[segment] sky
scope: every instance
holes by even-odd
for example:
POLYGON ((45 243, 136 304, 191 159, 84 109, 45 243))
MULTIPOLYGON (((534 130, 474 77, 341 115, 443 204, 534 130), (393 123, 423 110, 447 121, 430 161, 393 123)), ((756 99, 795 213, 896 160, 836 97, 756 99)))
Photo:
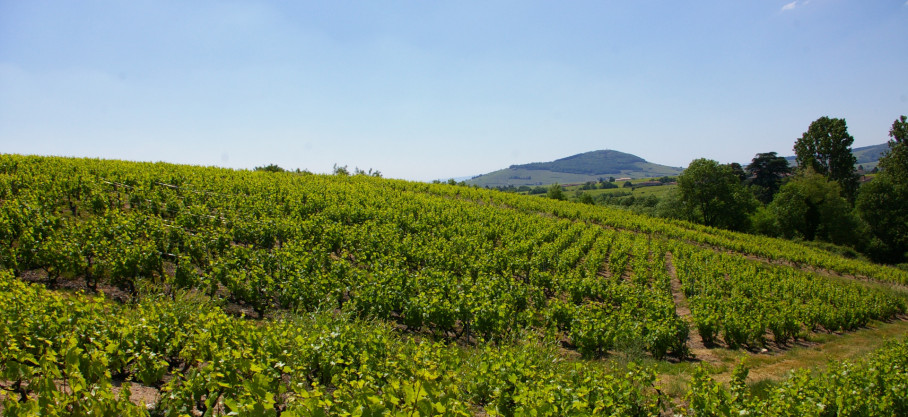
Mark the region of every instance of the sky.
POLYGON ((815 119, 824 116, 845 118, 856 147, 885 143, 892 121, 908 111, 908 4, 905 0, 577 1, 206 1, 41 1, 0 0, 0 153, 94 157, 221 166, 244 169, 271 164, 325 173, 335 166, 379 170, 386 177, 423 181, 478 175, 516 164, 551 160, 602 148, 632 153, 652 162, 681 167, 698 158, 747 163, 758 151, 792 155, 793 144, 815 119))

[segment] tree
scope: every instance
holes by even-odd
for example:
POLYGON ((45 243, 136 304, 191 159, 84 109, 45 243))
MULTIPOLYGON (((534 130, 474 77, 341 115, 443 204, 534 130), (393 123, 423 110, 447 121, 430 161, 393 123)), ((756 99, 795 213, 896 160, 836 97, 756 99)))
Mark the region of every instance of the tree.
POLYGON ((891 139, 888 143, 889 148, 885 155, 879 160, 879 166, 892 177, 893 180, 899 184, 908 185, 908 116, 902 115, 900 118, 895 120, 890 130, 890 135, 891 139))
POLYGON ((732 163, 728 164, 734 175, 742 182, 746 180, 747 175, 743 167, 737 161, 732 163))
POLYGON ((346 165, 344 166, 339 166, 336 164, 334 164, 333 171, 334 175, 343 176, 348 176, 350 175, 346 165))
POLYGON ((564 200, 565 198, 562 187, 556 183, 551 185, 548 189, 547 193, 547 197, 552 199, 559 200, 564 200))
POLYGON ((354 171, 354 175, 369 176, 380 178, 383 176, 379 170, 374 170, 371 168, 367 171, 361 169, 357 167, 355 167, 354 171))
POLYGON ((753 158, 751 163, 746 167, 746 171, 750 177, 749 182, 758 200, 765 204, 771 202, 774 196, 778 191, 781 185, 783 178, 792 172, 788 162, 784 157, 778 156, 776 152, 769 152, 767 153, 759 153, 753 158))
POLYGON ((285 169, 275 164, 270 164, 266 166, 259 166, 254 168, 254 171, 277 172, 283 172, 286 170, 285 169))
POLYGON ((529 194, 534 195, 543 194, 547 193, 547 189, 545 187, 541 186, 535 186, 529 193, 529 194))
POLYGON ((729 165, 720 165, 717 161, 705 159, 695 159, 689 166, 678 178, 678 189, 680 193, 680 200, 687 217, 694 221, 711 226, 737 230, 747 230, 749 222, 748 216, 756 206, 756 202, 751 194, 747 192, 729 165))
POLYGON ((887 262, 902 262, 908 249, 908 197, 908 119, 904 115, 894 121, 890 133, 889 150, 880 160, 879 164, 883 169, 871 182, 861 187, 856 203, 858 213, 871 229, 873 236, 869 250, 870 254, 875 260, 887 262))
POLYGON ((839 183, 843 194, 848 200, 853 202, 857 190, 858 182, 854 167, 856 160, 851 149, 854 138, 848 134, 845 119, 831 118, 824 116, 811 123, 807 131, 796 142, 794 148, 799 169, 810 169, 832 181, 839 183))
POLYGON ((908 186, 899 183, 885 170, 874 179, 861 187, 856 203, 857 210, 862 219, 868 224, 873 236, 867 252, 876 261, 896 263, 904 261, 908 245, 908 186))
POLYGON ((576 201, 580 202, 580 203, 592 205, 595 204, 593 197, 589 194, 588 193, 584 193, 581 191, 579 189, 576 193, 576 201))
POLYGON ((807 240, 821 240, 838 244, 854 244, 858 223, 847 201, 842 197, 838 183, 828 180, 822 175, 814 172, 808 168, 783 186, 769 207, 776 218, 780 234, 787 238, 801 238, 807 240))

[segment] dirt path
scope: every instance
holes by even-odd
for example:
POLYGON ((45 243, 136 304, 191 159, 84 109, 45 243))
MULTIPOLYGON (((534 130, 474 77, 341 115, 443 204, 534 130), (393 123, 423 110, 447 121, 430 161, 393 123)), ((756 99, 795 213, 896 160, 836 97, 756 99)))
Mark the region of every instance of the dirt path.
POLYGON ((688 322, 690 329, 690 333, 687 342, 688 347, 692 360, 703 361, 715 364, 721 363, 721 359, 705 346, 699 333, 694 323, 687 299, 682 290, 682 284, 677 276, 676 270, 673 264, 673 254, 666 251, 665 260, 666 267, 671 279, 671 290, 677 316, 688 322))

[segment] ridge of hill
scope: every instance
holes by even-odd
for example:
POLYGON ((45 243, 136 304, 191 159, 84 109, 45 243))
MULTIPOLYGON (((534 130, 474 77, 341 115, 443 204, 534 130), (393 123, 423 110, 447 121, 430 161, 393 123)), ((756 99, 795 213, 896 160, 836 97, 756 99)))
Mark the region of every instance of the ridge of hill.
POLYGON ((508 168, 477 176, 465 182, 470 185, 477 185, 483 187, 522 186, 546 185, 556 183, 581 183, 611 176, 631 178, 641 178, 678 175, 683 169, 649 162, 638 156, 614 150, 597 150, 574 155, 548 162, 537 162, 525 164, 512 165, 508 168))

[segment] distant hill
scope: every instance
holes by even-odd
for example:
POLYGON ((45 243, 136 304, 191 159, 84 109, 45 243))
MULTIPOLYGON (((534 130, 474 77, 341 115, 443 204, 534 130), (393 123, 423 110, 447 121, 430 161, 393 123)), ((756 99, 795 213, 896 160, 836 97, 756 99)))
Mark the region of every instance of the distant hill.
POLYGON ((857 148, 853 148, 852 152, 856 158, 858 164, 863 164, 877 162, 885 153, 889 148, 887 142, 882 144, 862 147, 857 148))
POLYGON ((575 155, 550 162, 541 162, 519 165, 512 165, 508 169, 520 169, 548 171, 588 175, 601 175, 636 169, 638 163, 647 163, 644 159, 634 155, 612 150, 599 150, 575 155))
POLYGON ((549 162, 539 162, 516 165, 512 165, 508 168, 477 176, 467 181, 467 184, 488 187, 534 185, 547 185, 555 183, 568 184, 596 181, 600 178, 641 178, 679 175, 683 169, 651 163, 638 156, 613 150, 598 150, 575 155, 549 162))
MULTIPOLYGON (((882 144, 853 148, 852 152, 856 159, 856 164, 864 166, 867 171, 876 165, 880 158, 889 148, 887 142, 882 144)), ((786 158, 792 166, 796 165, 795 156, 788 156, 786 158)))

